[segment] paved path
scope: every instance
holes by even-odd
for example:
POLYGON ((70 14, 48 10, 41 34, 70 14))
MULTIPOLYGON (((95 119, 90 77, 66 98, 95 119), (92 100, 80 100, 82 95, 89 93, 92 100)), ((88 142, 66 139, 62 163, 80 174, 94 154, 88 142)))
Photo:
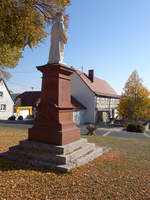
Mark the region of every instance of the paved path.
POLYGON ((8 123, 10 124, 5 123, 1 123, 0 121, 0 127, 6 127, 19 128, 25 128, 25 129, 30 128, 34 125, 31 124, 14 124, 8 123))
MULTIPOLYGON (((145 139, 146 139, 150 140, 150 131, 146 133, 140 133, 128 132, 124 130, 122 129, 124 128, 97 128, 96 132, 95 130, 95 135, 99 136, 108 137, 108 136, 115 137, 130 138, 145 139)), ((81 127, 81 131, 84 135, 87 132, 86 129, 85 125, 84 127, 81 127)))
POLYGON ((144 137, 145 136, 148 138, 150 138, 150 132, 146 133, 144 133, 144 137))
POLYGON ((145 139, 150 139, 150 133, 140 133, 128 132, 124 130, 119 128, 120 129, 104 129, 98 128, 96 132, 96 135, 99 135, 105 137, 109 136, 114 137, 130 138, 134 138, 145 139))

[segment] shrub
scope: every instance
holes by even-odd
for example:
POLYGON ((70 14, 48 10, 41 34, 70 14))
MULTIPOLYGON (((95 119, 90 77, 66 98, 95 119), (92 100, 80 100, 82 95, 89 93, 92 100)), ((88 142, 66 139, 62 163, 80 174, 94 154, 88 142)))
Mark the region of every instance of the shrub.
POLYGON ((140 132, 141 133, 145 132, 145 126, 141 124, 129 124, 127 127, 127 131, 132 132, 140 132))
POLYGON ((138 125, 137 126, 137 132, 144 133, 145 131, 145 126, 140 124, 138 125))
POLYGON ((15 115, 11 116, 7 119, 10 120, 15 120, 17 118, 14 116, 15 115))
POLYGON ((19 116, 18 119, 19 120, 23 120, 23 116, 19 116))
POLYGON ((91 124, 87 126, 88 133, 86 134, 90 135, 93 135, 95 130, 96 130, 96 126, 91 124))
POLYGON ((136 125, 134 124, 129 124, 127 127, 127 131, 132 132, 136 132, 136 125))

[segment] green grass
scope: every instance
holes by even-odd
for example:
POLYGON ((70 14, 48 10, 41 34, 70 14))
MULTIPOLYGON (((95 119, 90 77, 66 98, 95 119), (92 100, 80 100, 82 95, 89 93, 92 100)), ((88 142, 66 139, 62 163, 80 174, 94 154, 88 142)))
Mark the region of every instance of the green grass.
MULTIPOLYGON (((36 168, 19 163, 0 158, 0 200, 8 199, 9 200, 27 200, 31 199, 38 200, 52 199, 61 200, 70 200, 74 199, 89 200, 126 200, 130 199, 137 200, 150 200, 150 141, 138 139, 128 139, 109 137, 88 136, 87 138, 90 142, 94 142, 101 146, 107 146, 112 147, 112 152, 107 153, 86 165, 76 169, 68 174, 59 174, 40 168, 36 168)), ((7 151, 9 147, 15 145, 21 140, 27 138, 27 130, 23 129, 5 128, 0 128, 0 152, 7 151)))
POLYGON ((112 148, 113 150, 118 151, 122 153, 128 157, 133 157, 136 159, 143 161, 150 161, 150 140, 136 139, 131 139, 133 138, 128 139, 116 137, 100 137, 96 136, 96 137, 89 136, 87 137, 89 141, 89 142, 93 142, 97 144, 98 145, 104 146, 108 146, 112 148))

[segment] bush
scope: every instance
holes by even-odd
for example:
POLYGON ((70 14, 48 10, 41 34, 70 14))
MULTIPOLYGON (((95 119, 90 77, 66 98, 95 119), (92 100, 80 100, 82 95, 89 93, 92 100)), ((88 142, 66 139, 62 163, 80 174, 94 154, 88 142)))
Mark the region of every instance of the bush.
POLYGON ((145 131, 145 126, 140 124, 138 125, 137 126, 137 132, 144 133, 145 131))
POLYGON ((88 133, 86 134, 90 135, 93 135, 95 130, 96 130, 96 126, 91 124, 87 126, 88 133))
POLYGON ((19 120, 23 120, 23 116, 19 116, 18 119, 19 120))
POLYGON ((127 127, 127 131, 132 132, 137 132, 144 133, 145 131, 145 126, 141 124, 129 124, 127 127))
POLYGON ((14 121, 16 118, 15 116, 14 116, 15 115, 11 116, 7 119, 10 120, 14 121))
POLYGON ((129 124, 127 127, 127 131, 132 132, 136 132, 136 125, 134 124, 129 124))

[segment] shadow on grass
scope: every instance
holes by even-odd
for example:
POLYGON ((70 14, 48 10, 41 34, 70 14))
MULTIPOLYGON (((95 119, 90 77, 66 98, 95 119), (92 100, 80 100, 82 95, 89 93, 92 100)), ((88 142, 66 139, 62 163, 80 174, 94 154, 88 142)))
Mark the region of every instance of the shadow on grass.
MULTIPOLYGON (((0 153, 0 171, 4 172, 7 171, 14 171, 18 170, 31 171, 35 171, 43 173, 46 173, 51 172, 61 176, 62 175, 67 173, 65 172, 61 172, 57 171, 54 169, 50 169, 47 167, 38 166, 34 166, 31 164, 30 164, 23 162, 11 159, 12 158, 6 158, 4 154, 6 153, 0 153)), ((71 175, 71 172, 67 172, 70 173, 71 175)))

